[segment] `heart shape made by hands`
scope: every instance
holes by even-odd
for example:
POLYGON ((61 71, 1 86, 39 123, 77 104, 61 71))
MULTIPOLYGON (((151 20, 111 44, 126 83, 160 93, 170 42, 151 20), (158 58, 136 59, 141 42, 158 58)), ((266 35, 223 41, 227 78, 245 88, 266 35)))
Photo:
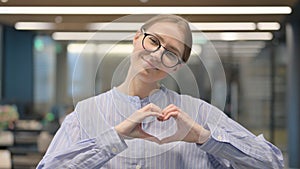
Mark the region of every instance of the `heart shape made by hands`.
POLYGON ((151 137, 146 139, 153 139, 157 141, 158 139, 160 144, 178 141, 196 142, 199 140, 200 134, 198 134, 202 131, 203 127, 198 124, 186 113, 176 106, 172 104, 171 104, 161 111, 162 116, 160 116, 155 119, 159 120, 154 122, 153 121, 148 124, 143 123, 143 126, 141 126, 141 130, 151 137))

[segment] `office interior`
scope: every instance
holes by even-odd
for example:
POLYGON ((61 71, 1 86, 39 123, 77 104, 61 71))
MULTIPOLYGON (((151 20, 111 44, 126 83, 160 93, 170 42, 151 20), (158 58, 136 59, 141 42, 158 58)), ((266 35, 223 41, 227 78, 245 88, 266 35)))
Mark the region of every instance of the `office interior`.
POLYGON ((266 139, 276 145, 284 154, 285 168, 300 168, 300 89, 300 3, 296 0, 274 0, 230 1, 215 0, 211 1, 191 0, 177 2, 152 0, 98 1, 89 0, 83 1, 76 0, 63 2, 56 0, 37 1, 33 0, 24 1, 20 0, 0 0, 0 168, 35 168, 45 153, 50 142, 66 115, 72 112, 79 101, 104 92, 119 84, 123 77, 124 72, 120 67, 128 58, 132 49, 131 42, 132 37, 143 21, 157 13, 163 13, 168 10, 185 18, 190 21, 194 37, 191 57, 187 64, 190 72, 188 76, 184 74, 171 76, 161 82, 165 86, 178 92, 200 98, 216 106, 256 135, 263 134, 266 139), (234 8, 244 8, 238 12, 234 12, 234 8), (220 8, 214 9, 210 7, 225 7, 224 11, 220 8), (244 7, 250 7, 250 11, 246 11, 244 7), (67 7, 61 9, 56 7, 67 7))

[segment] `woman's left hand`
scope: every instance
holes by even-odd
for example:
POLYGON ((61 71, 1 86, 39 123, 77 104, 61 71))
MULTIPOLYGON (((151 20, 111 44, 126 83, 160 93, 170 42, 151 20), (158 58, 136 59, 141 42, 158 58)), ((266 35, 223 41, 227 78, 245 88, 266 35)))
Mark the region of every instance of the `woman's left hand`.
POLYGON ((162 111, 163 117, 163 118, 158 120, 165 121, 172 117, 176 120, 177 126, 177 130, 174 135, 165 138, 161 140, 161 144, 168 143, 178 141, 183 141, 187 142, 194 143, 202 144, 206 142, 210 136, 210 131, 207 130, 203 127, 197 123, 186 113, 176 106, 172 104, 168 106, 162 111))

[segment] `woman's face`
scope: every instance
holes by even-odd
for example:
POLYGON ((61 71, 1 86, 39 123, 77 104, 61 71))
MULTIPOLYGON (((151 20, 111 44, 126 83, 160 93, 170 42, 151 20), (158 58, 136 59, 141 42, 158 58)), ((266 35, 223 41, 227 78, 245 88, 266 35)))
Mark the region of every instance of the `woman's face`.
POLYGON ((133 40, 134 49, 131 58, 131 65, 134 71, 135 76, 139 77, 142 81, 150 83, 156 82, 166 77, 170 73, 176 70, 180 65, 170 68, 167 67, 162 64, 161 59, 163 53, 166 49, 173 54, 181 58, 183 54, 184 50, 184 34, 181 28, 177 24, 169 22, 160 22, 153 25, 146 30, 144 32, 152 35, 160 42, 161 46, 158 50, 154 52, 150 52, 144 49, 142 43, 144 36, 142 32, 137 32, 137 33, 133 40))

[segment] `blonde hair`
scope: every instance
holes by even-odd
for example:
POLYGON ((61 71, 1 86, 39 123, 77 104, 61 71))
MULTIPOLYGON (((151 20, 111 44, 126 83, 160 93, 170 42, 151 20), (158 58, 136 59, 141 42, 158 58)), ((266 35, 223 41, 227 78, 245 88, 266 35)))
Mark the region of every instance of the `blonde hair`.
POLYGON ((192 43, 192 35, 191 30, 189 26, 189 22, 183 18, 179 16, 175 15, 167 14, 163 14, 165 15, 158 15, 153 17, 144 23, 144 25, 140 28, 145 30, 150 27, 156 23, 161 22, 169 22, 178 24, 178 26, 180 26, 184 32, 185 36, 184 45, 184 52, 182 58, 182 59, 185 63, 189 59, 191 51, 192 43))

